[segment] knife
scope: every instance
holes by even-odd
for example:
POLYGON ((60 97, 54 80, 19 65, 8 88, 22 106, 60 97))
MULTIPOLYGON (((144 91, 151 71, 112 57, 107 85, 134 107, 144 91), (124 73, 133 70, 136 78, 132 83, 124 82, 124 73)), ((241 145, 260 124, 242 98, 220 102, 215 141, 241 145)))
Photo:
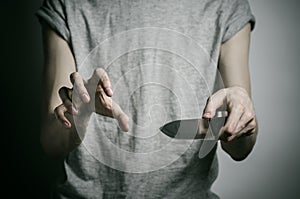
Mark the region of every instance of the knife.
POLYGON ((210 119, 201 118, 191 119, 176 120, 163 125, 160 129, 164 134, 172 138, 177 139, 193 140, 194 139, 199 140, 203 140, 203 141, 199 150, 199 155, 198 153, 199 158, 205 157, 213 148, 218 141, 219 137, 219 132, 222 126, 224 126, 228 113, 227 111, 217 111, 214 117, 210 119))
POLYGON ((214 117, 210 119, 201 118, 193 119, 176 120, 168 123, 161 127, 160 128, 161 131, 168 136, 172 138, 181 139, 203 139, 207 138, 211 139, 216 136, 217 131, 223 126, 225 122, 225 118, 229 115, 227 111, 218 111, 214 117))

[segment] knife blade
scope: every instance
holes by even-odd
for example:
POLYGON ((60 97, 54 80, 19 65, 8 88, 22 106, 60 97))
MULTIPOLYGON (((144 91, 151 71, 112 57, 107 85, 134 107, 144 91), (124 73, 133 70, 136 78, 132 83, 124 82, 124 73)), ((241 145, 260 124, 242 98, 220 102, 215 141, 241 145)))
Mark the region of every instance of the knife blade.
POLYGON ((198 154, 199 159, 203 158, 213 149, 219 138, 219 132, 221 128, 225 123, 228 113, 227 111, 217 111, 215 116, 210 119, 199 118, 195 119, 190 119, 178 120, 170 122, 160 127, 160 130, 166 135, 174 139, 183 139, 192 140, 194 139, 202 141, 198 154))
POLYGON ((216 132, 219 133, 219 129, 223 126, 225 122, 225 118, 229 115, 227 111, 218 111, 214 117, 210 119, 201 118, 191 119, 176 120, 168 123, 159 128, 163 133, 172 138, 181 139, 210 139, 208 140, 216 139, 216 132))

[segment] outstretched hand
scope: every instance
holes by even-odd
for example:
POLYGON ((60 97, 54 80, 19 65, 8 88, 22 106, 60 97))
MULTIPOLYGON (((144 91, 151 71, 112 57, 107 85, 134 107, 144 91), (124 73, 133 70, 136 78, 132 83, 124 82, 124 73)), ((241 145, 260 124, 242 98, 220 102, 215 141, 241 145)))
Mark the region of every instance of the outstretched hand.
POLYGON ((107 74, 104 69, 100 68, 96 68, 92 76, 89 80, 84 80, 81 75, 77 72, 75 72, 70 75, 70 79, 73 85, 73 88, 62 87, 59 91, 59 94, 62 101, 62 104, 55 108, 55 113, 57 117, 62 123, 66 128, 71 128, 71 123, 65 115, 66 112, 72 115, 77 115, 82 114, 88 117, 93 111, 101 115, 110 117, 114 118, 118 120, 119 125, 123 131, 128 131, 129 127, 128 117, 123 111, 118 104, 115 103, 111 98, 113 94, 111 83, 107 74))

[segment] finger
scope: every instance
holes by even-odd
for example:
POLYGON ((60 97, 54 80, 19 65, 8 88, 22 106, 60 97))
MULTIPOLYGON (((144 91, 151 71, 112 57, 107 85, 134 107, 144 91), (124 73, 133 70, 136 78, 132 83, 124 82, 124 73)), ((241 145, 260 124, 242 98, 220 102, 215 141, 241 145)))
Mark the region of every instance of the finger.
POLYGON ((98 86, 96 92, 96 97, 100 100, 100 104, 102 104, 99 106, 100 110, 100 114, 105 115, 111 117, 113 117, 112 108, 112 100, 111 98, 107 96, 105 92, 101 86, 98 86))
POLYGON ((65 104, 63 104, 59 105, 59 106, 55 108, 54 112, 56 117, 64 126, 64 127, 69 128, 71 128, 71 123, 69 121, 65 116, 65 112, 67 112, 67 108, 63 105, 65 104))
POLYGON ((104 90, 100 87, 97 90, 96 96, 99 98, 101 105, 99 108, 103 110, 100 110, 99 114, 111 117, 117 119, 120 127, 123 131, 127 132, 129 129, 129 121, 128 117, 123 111, 118 104, 117 104, 109 97, 105 94, 104 90))
POLYGON ((226 141, 227 143, 227 139, 230 135, 225 131, 225 127, 223 127, 225 126, 221 127, 219 136, 219 140, 226 141))
POLYGON ((76 108, 73 104, 70 97, 71 95, 72 90, 66 87, 62 87, 59 91, 59 95, 63 103, 66 108, 68 113, 76 115, 77 113, 78 115, 78 110, 76 108))
POLYGON ((128 117, 123 111, 118 104, 117 104, 113 102, 112 110, 113 116, 114 118, 118 120, 118 123, 120 127, 123 131, 128 132, 129 128, 129 119, 128 117))
POLYGON ((223 105, 226 98, 226 94, 225 89, 221 89, 210 97, 208 99, 206 105, 204 109, 203 117, 209 119, 214 117, 216 113, 216 110, 222 106, 223 105))
POLYGON ((247 123, 247 124, 240 132, 236 137, 240 137, 252 135, 255 130, 257 125, 255 119, 252 119, 251 121, 247 123))
POLYGON ((225 130, 228 134, 233 135, 239 132, 234 131, 236 130, 237 125, 241 118, 244 112, 244 107, 240 105, 235 105, 237 106, 233 107, 227 119, 225 126, 225 130))
POLYGON ((251 112, 244 112, 239 121, 234 131, 237 132, 239 132, 243 130, 248 124, 248 123, 254 119, 254 114, 251 112))
POLYGON ((254 119, 252 120, 238 133, 230 136, 226 138, 227 140, 225 141, 229 142, 237 138, 239 138, 252 135, 254 133, 256 126, 256 122, 254 119))
POLYGON ((101 86, 105 92, 107 96, 111 97, 113 95, 112 86, 109 78, 107 74, 103 68, 98 68, 96 69, 95 70, 92 79, 93 83, 97 85, 97 86, 101 86))
POLYGON ((84 81, 80 74, 77 72, 75 72, 70 75, 70 79, 74 87, 75 92, 79 95, 81 100, 85 103, 88 103, 90 101, 90 97, 84 83, 84 81))

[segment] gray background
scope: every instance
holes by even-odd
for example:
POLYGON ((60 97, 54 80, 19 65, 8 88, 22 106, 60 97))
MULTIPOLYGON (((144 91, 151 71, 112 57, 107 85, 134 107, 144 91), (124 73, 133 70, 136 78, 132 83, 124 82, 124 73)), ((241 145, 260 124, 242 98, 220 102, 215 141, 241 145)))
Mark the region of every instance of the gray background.
POLYGON ((300 1, 292 0, 250 0, 250 4, 257 20, 256 27, 252 34, 252 39, 250 57, 252 86, 253 98, 259 123, 259 134, 256 146, 250 156, 244 161, 238 163, 231 160, 223 151, 219 150, 220 174, 213 188, 223 199, 250 199, 271 198, 275 199, 286 198, 300 198, 300 173, 299 134, 300 124, 299 115, 300 111, 299 107, 300 97, 299 89, 300 83, 299 77, 300 73, 300 41, 299 43, 300 29, 299 23, 300 15, 300 1))
MULTIPOLYGON (((250 58, 253 96, 260 128, 258 140, 253 152, 244 162, 234 162, 222 150, 218 151, 220 167, 220 173, 212 189, 224 199, 299 198, 300 192, 299 185, 300 171, 299 149, 298 138, 300 122, 298 118, 300 97, 298 85, 300 80, 296 77, 300 74, 299 61, 300 44, 297 36, 300 36, 299 15, 300 2, 296 0, 249 0, 257 20, 256 28, 252 34, 250 58)), ((58 169, 57 164, 46 158, 42 151, 39 142, 40 115, 42 59, 42 49, 40 27, 33 13, 40 7, 42 1, 1 0, 0 4, 1 40, 1 74, 0 83, 2 90, 0 94, 1 112, 5 117, 1 121, 2 144, 1 149, 3 161, 2 165, 2 181, 6 184, 2 189, 2 194, 8 193, 11 197, 18 196, 22 198, 48 198, 51 185, 58 169)))

